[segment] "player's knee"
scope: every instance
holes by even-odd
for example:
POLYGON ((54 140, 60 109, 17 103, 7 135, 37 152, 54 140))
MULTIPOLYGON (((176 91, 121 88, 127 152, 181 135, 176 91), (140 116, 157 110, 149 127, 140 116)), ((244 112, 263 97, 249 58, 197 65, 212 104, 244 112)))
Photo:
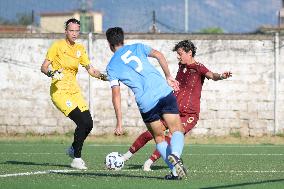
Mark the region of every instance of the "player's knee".
POLYGON ((89 119, 85 121, 84 126, 88 131, 91 131, 93 127, 93 123, 92 119, 89 119))
POLYGON ((88 129, 87 130, 91 131, 93 127, 93 121, 89 111, 86 111, 84 112, 83 113, 84 118, 83 121, 84 128, 88 129))
POLYGON ((154 137, 154 138, 157 144, 158 143, 165 141, 165 137, 163 133, 159 134, 156 134, 154 137))
POLYGON ((80 123, 77 125, 80 129, 83 133, 83 131, 88 133, 92 130, 93 126, 93 122, 91 118, 86 118, 86 117, 83 119, 81 119, 80 123))
POLYGON ((183 133, 185 133, 185 131, 184 127, 179 128, 182 130, 179 130, 183 133))
POLYGON ((185 133, 185 130, 183 126, 182 125, 181 123, 180 125, 178 125, 174 127, 170 127, 169 129, 171 133, 173 133, 177 131, 179 131, 183 133, 185 133))

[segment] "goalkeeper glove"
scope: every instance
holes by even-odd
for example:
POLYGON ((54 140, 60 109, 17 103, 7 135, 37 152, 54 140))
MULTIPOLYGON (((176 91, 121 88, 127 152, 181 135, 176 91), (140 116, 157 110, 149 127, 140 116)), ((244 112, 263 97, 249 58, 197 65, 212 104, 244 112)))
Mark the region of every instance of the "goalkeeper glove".
POLYGON ((57 80, 61 80, 64 76, 64 75, 61 70, 57 70, 53 71, 49 70, 47 73, 47 76, 57 80))

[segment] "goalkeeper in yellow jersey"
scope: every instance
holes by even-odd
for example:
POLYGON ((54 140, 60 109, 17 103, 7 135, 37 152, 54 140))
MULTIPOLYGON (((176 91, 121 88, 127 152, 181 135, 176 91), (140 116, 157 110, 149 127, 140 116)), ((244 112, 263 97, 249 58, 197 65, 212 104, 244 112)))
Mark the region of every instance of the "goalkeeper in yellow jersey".
POLYGON ((61 112, 75 122, 76 126, 73 143, 67 151, 67 153, 73 160, 71 164, 71 167, 79 169, 87 169, 85 163, 81 158, 81 152, 84 141, 92 129, 93 127, 93 121, 89 110, 87 104, 82 95, 78 84, 76 80, 76 76, 79 64, 86 68, 87 72, 92 76, 102 80, 107 80, 106 76, 92 67, 84 46, 75 42, 79 35, 80 31, 80 21, 73 18, 65 22, 65 30, 66 38, 61 40, 55 41, 48 50, 46 57, 41 67, 41 72, 52 78, 50 89, 50 95, 53 103, 61 112))

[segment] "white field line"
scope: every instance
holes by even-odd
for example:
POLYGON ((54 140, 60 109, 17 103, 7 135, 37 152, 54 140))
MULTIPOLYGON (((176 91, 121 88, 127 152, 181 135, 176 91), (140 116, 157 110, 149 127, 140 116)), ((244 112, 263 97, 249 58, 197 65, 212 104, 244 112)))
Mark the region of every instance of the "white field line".
MULTIPOLYGON (((192 156, 284 156, 284 154, 280 153, 275 154, 269 153, 270 154, 260 153, 261 154, 255 153, 251 153, 239 154, 235 154, 229 153, 231 154, 221 153, 216 153, 208 154, 204 153, 204 154, 199 153, 197 154, 187 153, 183 153, 183 155, 192 156)), ((57 155, 66 154, 64 153, 57 153, 39 152, 33 152, 29 153, 25 152, 0 152, 1 155, 5 155, 9 154, 14 155, 57 155)), ((140 154, 136 154, 140 156, 142 155, 140 154)))
MULTIPOLYGON (((237 174, 244 173, 284 173, 284 170, 250 170, 246 171, 232 170, 211 170, 213 171, 207 170, 202 171, 200 170, 190 170, 187 172, 196 173, 237 173, 237 174)), ((4 174, 0 175, 0 178, 13 177, 25 176, 36 175, 51 174, 56 173, 60 173, 79 172, 83 172, 79 170, 48 170, 46 171, 42 171, 28 172, 16 173, 8 174, 4 174)), ((107 172, 112 173, 117 171, 111 171, 104 169, 102 170, 88 170, 88 172, 104 172, 109 171, 107 172)), ((139 169, 131 170, 124 169, 116 172, 134 172, 143 171, 139 169)), ((164 172, 168 170, 161 171, 163 170, 155 171, 156 172, 164 172)), ((87 171, 83 171, 84 174, 87 171)))
POLYGON ((211 170, 202 171, 198 170, 194 170, 190 171, 189 169, 189 172, 198 173, 284 173, 284 170, 249 170, 245 171, 233 170, 221 170, 217 171, 215 170, 209 171, 211 170))
MULTIPOLYGON (((209 148, 247 148, 284 148, 284 145, 260 145, 262 144, 256 145, 229 145, 223 144, 225 145, 215 144, 185 144, 185 147, 190 147, 209 148)), ((125 146, 129 147, 132 145, 130 144, 88 144, 85 146, 90 146, 90 147, 94 146, 105 147, 125 147, 125 146)), ((0 145, 12 145, 29 146, 35 146, 35 144, 31 144, 13 143, 5 143, 0 145)), ((45 145, 52 146, 58 146, 58 145, 62 146, 66 146, 67 149, 68 145, 60 144, 47 144, 45 145)), ((154 143, 153 144, 154 146, 154 143)))
MULTIPOLYGON (((198 144, 185 144, 186 147, 192 147, 209 148, 215 147, 218 148, 267 148, 265 147, 272 148, 284 148, 284 145, 251 145, 229 145, 223 144, 225 145, 215 144, 206 144, 202 145, 198 144)), ((94 146, 111 147, 119 146, 123 147, 126 146, 130 147, 132 145, 130 144, 90 144, 87 146, 94 146)), ((154 143, 153 144, 154 146, 154 143)))
POLYGON ((11 177, 23 176, 36 175, 46 174, 55 173, 65 173, 77 171, 79 170, 48 170, 46 171, 42 171, 28 172, 20 173, 6 174, 0 175, 0 178, 11 177))
POLYGON ((264 153, 260 154, 254 153, 238 154, 224 154, 226 153, 221 154, 215 153, 217 154, 213 153, 215 154, 185 154, 187 153, 183 154, 183 155, 196 156, 284 156, 284 154, 262 154, 264 153))
POLYGON ((29 153, 25 152, 1 152, 0 154, 5 155, 5 154, 20 155, 48 155, 63 154, 67 154, 65 153, 55 153, 41 152, 33 152, 29 153))

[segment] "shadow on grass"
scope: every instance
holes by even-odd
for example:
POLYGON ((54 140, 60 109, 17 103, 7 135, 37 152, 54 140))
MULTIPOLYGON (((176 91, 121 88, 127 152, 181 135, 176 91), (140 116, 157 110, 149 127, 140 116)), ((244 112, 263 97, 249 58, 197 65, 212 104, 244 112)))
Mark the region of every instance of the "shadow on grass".
POLYGON ((44 163, 27 162, 22 161, 7 161, 4 163, 0 163, 2 164, 6 164, 21 165, 28 165, 43 166, 50 166, 61 167, 65 167, 70 168, 70 166, 65 164, 66 165, 60 164, 44 163))
MULTIPOLYGON (((142 169, 143 166, 140 164, 126 164, 125 166, 129 169, 142 169)), ((150 169, 155 170, 159 170, 166 169, 169 167, 165 166, 154 165, 150 167, 152 168, 150 169)))
POLYGON ((202 189, 215 189, 224 188, 239 187, 253 185, 261 184, 270 183, 280 182, 284 182, 284 179, 275 179, 273 180, 268 180, 256 182, 249 182, 236 184, 226 185, 221 186, 207 187, 199 188, 202 189))
POLYGON ((117 172, 112 174, 102 173, 71 173, 62 173, 58 172, 60 173, 55 173, 53 174, 58 174, 68 176, 69 176, 86 177, 84 176, 93 177, 107 177, 122 178, 126 177, 127 178, 132 178, 149 179, 155 179, 164 180, 164 177, 151 176, 147 175, 132 175, 128 174, 118 173, 117 172))

